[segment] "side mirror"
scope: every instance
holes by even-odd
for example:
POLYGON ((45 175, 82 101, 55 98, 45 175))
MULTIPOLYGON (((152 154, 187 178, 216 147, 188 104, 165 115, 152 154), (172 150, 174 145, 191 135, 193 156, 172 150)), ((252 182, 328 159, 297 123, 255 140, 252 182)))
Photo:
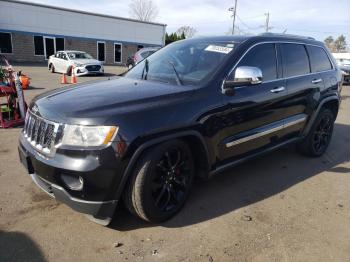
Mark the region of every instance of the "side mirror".
POLYGON ((225 92, 229 90, 225 90, 227 89, 231 89, 235 87, 242 86, 254 85, 262 83, 262 72, 259 68, 255 67, 247 66, 241 66, 236 68, 234 75, 234 79, 232 80, 225 80, 223 85, 224 93, 230 95, 229 93, 233 93, 231 92, 225 92))

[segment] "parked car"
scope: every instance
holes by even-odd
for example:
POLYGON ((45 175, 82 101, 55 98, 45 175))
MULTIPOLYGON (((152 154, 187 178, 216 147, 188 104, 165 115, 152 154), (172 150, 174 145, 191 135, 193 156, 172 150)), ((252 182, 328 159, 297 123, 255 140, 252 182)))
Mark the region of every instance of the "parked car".
POLYGON ((50 56, 48 62, 48 69, 53 73, 57 72, 62 73, 69 75, 71 74, 72 66, 74 69, 75 76, 79 76, 93 74, 104 74, 104 68, 102 62, 95 59, 89 54, 85 52, 79 51, 72 51, 68 50, 66 51, 59 51, 53 55, 50 56))
POLYGON ((349 59, 345 58, 340 58, 336 59, 337 63, 343 74, 343 80, 344 84, 350 84, 350 57, 349 59))
POLYGON ((148 48, 143 48, 139 50, 139 51, 135 53, 133 57, 128 57, 127 62, 127 67, 130 69, 136 65, 138 63, 149 56, 154 53, 160 49, 160 47, 146 47, 148 48))
POLYGON ((154 222, 164 221, 174 216, 183 206, 189 195, 194 177, 207 178, 240 163, 292 143, 297 144, 299 151, 311 157, 318 157, 325 153, 332 137, 334 122, 338 113, 341 88, 341 73, 332 56, 322 42, 301 36, 273 35, 209 37, 184 40, 170 44, 139 63, 122 77, 115 79, 78 85, 72 88, 55 90, 37 97, 32 101, 20 139, 19 148, 20 158, 31 177, 40 188, 59 201, 82 213, 89 214, 91 219, 105 225, 109 223, 119 202, 123 201, 131 213, 147 221, 154 222))

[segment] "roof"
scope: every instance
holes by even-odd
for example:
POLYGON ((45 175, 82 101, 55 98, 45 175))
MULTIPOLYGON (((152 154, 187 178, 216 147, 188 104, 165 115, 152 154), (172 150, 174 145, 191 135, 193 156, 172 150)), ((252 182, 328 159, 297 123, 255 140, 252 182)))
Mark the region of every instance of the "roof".
POLYGON ((27 1, 11 0, 0 0, 0 1, 12 3, 34 6, 59 10, 64 11, 72 12, 89 15, 101 17, 116 19, 146 24, 155 25, 166 26, 166 24, 152 22, 148 22, 135 19, 128 18, 122 17, 114 16, 103 14, 90 12, 79 10, 49 5, 31 2, 27 1))
POLYGON ((292 35, 286 34, 281 34, 267 33, 269 34, 264 33, 264 34, 257 35, 243 36, 230 35, 226 36, 213 36, 203 37, 193 38, 193 40, 201 40, 214 41, 232 42, 241 43, 247 40, 266 41, 281 41, 279 40, 288 41, 299 41, 307 43, 320 43, 322 42, 316 40, 313 38, 305 36, 292 35))

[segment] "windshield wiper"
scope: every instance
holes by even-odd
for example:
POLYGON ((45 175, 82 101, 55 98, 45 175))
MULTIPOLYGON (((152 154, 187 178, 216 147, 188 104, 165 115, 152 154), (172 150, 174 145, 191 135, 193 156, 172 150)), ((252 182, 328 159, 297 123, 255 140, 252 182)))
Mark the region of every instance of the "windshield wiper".
POLYGON ((179 75, 173 62, 169 61, 167 61, 172 67, 175 73, 176 77, 176 81, 178 85, 183 85, 182 81, 179 75))
POLYGON ((149 69, 149 62, 147 58, 145 60, 145 64, 142 72, 141 79, 147 80, 147 77, 149 69))

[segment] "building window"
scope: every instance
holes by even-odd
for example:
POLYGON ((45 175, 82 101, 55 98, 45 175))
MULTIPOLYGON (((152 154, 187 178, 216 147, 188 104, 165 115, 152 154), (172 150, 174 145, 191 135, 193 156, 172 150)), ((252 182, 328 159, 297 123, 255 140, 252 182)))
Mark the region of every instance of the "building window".
POLYGON ((8 53, 8 54, 12 53, 12 37, 10 33, 2 33, 1 31, 0 36, 0 53, 8 53))
POLYGON ((43 36, 34 36, 34 54, 39 56, 44 55, 44 51, 43 36))
POLYGON ((98 60, 104 62, 105 60, 105 42, 102 42, 98 41, 97 44, 97 56, 98 60))
POLYGON ((56 43, 56 52, 59 51, 63 51, 64 49, 64 38, 57 38, 55 39, 56 43))
POLYGON ((114 43, 114 62, 117 63, 121 63, 122 59, 122 44, 116 43, 114 43))

